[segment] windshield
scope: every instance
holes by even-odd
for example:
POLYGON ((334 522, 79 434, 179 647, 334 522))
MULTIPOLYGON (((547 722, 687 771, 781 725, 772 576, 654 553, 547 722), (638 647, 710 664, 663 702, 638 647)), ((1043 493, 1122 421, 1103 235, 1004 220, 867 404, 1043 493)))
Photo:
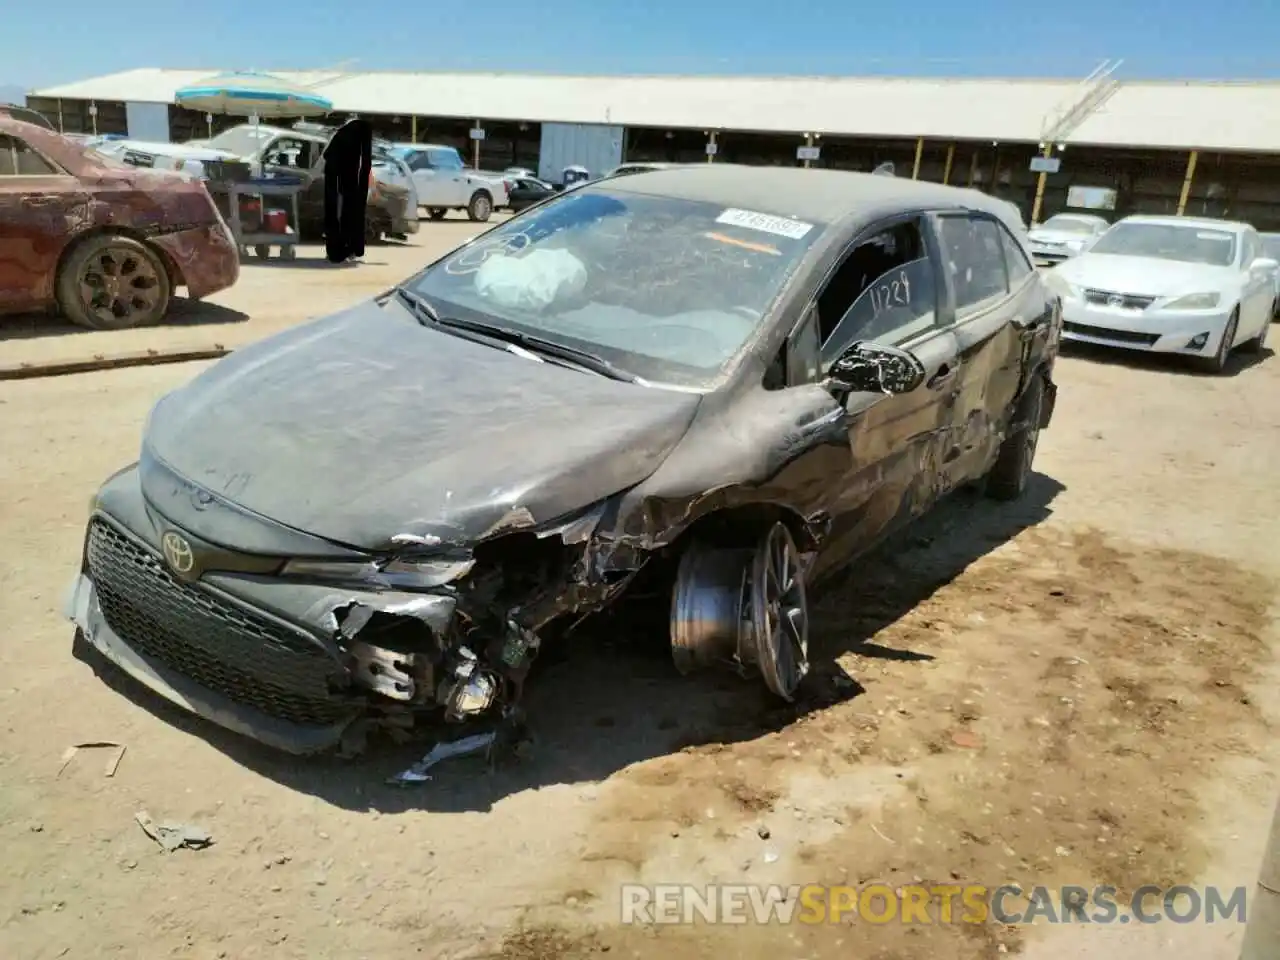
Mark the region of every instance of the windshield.
POLYGON ((1232 266, 1236 257, 1236 236, 1233 232, 1194 225, 1131 222, 1118 224, 1110 228, 1090 249, 1090 254, 1102 254, 1144 257, 1218 266, 1232 266))
POLYGON ((109 146, 105 144, 100 144, 84 148, 82 152, 84 157, 91 162, 110 168, 121 169, 131 169, 130 165, 124 163, 118 154, 123 151, 119 150, 109 152, 109 146))
POLYGON ((275 135, 275 129, 261 128, 250 125, 240 125, 224 131, 206 142, 209 147, 230 152, 239 157, 246 157, 256 154, 262 143, 275 135))
POLYGON ((1095 222, 1067 215, 1059 215, 1048 218, 1042 225, 1042 229, 1087 235, 1093 232, 1095 228, 1095 222))
POLYGON ((821 231, 821 225, 694 201, 584 187, 490 231, 481 240, 436 263, 405 285, 428 300, 442 316, 482 321, 591 352, 646 380, 698 387, 709 385, 758 327, 781 288, 821 231))

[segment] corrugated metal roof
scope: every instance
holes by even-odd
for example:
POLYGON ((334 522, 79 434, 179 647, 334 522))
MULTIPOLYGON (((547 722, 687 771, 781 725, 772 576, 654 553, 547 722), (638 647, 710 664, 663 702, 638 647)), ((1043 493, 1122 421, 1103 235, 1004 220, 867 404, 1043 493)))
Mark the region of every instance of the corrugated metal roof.
POLYGON ((1125 82, 1068 136, 1069 143, 1117 146, 1141 146, 1265 152, 1280 152, 1280 82, 1167 82, 1159 83, 1125 82))
MULTIPOLYGON (((1085 92, 1076 80, 756 77, 564 76, 478 73, 271 71, 302 85, 312 85, 333 101, 336 112, 661 127, 894 137, 1038 142, 1050 122, 1063 116, 1085 92)), ((1280 83, 1124 82, 1067 136, 1068 143, 1280 152, 1280 83)), ((217 71, 144 68, 36 91, 36 96, 172 103, 175 91, 217 71)))
MULTIPOLYGON (((1011 81, 874 78, 804 78, 627 76, 623 77, 391 72, 345 73, 271 71, 294 82, 314 85, 333 101, 337 112, 690 128, 822 133, 914 138, 921 135, 962 139, 1037 140, 1047 115, 1071 98, 1076 82, 1060 80, 1011 81)), ((210 71, 144 68, 40 90, 36 96, 172 103, 176 89, 210 76, 210 71)))

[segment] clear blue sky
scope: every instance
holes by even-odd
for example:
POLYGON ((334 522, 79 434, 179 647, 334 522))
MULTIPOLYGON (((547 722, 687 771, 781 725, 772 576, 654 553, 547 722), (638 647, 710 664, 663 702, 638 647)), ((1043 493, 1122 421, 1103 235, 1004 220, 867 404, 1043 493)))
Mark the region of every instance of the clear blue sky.
POLYGON ((1280 77, 1280 0, 897 0, 631 0, 413 0, 364 4, 343 0, 213 0, 207 4, 164 0, 62 0, 54 4, 25 0, 0 0, 0 84, 39 87, 142 66, 278 69, 324 67, 355 60, 350 69, 488 70, 599 73, 761 73, 1050 76, 1083 74, 1107 57, 1125 58, 1120 77, 1280 77))

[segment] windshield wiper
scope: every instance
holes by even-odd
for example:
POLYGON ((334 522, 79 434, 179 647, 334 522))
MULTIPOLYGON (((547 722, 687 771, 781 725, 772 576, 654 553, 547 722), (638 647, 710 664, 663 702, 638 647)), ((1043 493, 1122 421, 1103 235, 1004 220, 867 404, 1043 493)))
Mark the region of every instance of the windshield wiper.
POLYGON ((443 316, 424 298, 403 287, 395 287, 395 293, 419 319, 447 329, 462 331, 523 348, 528 352, 561 360, 615 380, 644 385, 642 378, 620 368, 595 353, 480 321, 443 316))
POLYGON ((602 357, 588 351, 484 322, 450 317, 439 318, 437 314, 437 323, 442 326, 476 333, 520 347, 532 353, 562 360, 612 379, 624 382, 644 384, 643 380, 635 375, 618 367, 602 357))
POLYGON ((441 319, 434 307, 425 299, 403 287, 397 286, 394 290, 395 295, 413 312, 420 322, 424 320, 433 323, 440 323, 441 319))

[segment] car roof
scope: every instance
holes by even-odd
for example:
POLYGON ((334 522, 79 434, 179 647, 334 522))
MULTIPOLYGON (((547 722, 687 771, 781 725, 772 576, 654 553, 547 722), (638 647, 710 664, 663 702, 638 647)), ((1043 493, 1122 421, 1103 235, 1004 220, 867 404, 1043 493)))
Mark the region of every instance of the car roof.
POLYGON ((1099 215, 1081 212, 1067 210, 1054 214, 1046 219, 1051 220, 1060 217, 1068 217, 1077 219, 1088 220, 1104 223, 1108 222, 1105 218, 1099 215))
POLYGON ((703 163, 668 167, 598 184, 597 188, 714 203, 830 224, 855 215, 867 220, 914 208, 966 208, 990 213, 1007 222, 1016 209, 1012 204, 976 190, 872 174, 822 169, 748 166, 724 163, 703 163))
POLYGON ((1176 226, 1199 227, 1206 229, 1215 229, 1242 232, 1252 229, 1251 225, 1243 222, 1207 217, 1199 217, 1168 215, 1132 215, 1122 219, 1117 223, 1139 223, 1160 224, 1176 226))
POLYGON ((55 126, 40 112, 25 106, 7 103, 0 103, 0 114, 4 114, 16 119, 56 132, 55 126))

